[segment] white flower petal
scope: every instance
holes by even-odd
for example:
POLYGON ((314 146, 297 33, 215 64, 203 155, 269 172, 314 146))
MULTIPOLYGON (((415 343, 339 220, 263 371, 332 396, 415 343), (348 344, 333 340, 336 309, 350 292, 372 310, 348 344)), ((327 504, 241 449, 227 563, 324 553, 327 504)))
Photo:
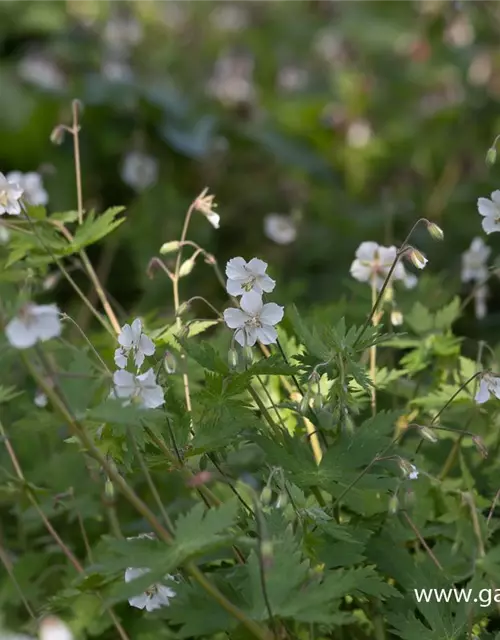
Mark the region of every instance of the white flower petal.
POLYGON ((257 328, 256 331, 257 338, 262 344, 266 345, 273 344, 276 342, 278 335, 276 330, 273 326, 269 325, 264 325, 257 328))
POLYGON ((259 314, 263 307, 263 303, 261 295, 253 291, 249 291, 244 294, 241 299, 240 304, 242 310, 248 314, 252 316, 259 314))
POLYGON ((267 303, 263 305, 262 310, 260 314, 260 319, 263 325, 274 325, 278 323, 282 320, 284 313, 284 307, 281 306, 275 303, 267 303))
POLYGON ((268 266, 265 262, 258 258, 252 258, 247 265, 247 269, 256 274, 261 275, 265 275, 266 270, 268 266))
POLYGON ((58 311, 51 310, 39 315, 38 315, 36 324, 35 325, 38 338, 42 341, 46 341, 53 338, 60 336, 62 331, 62 327, 60 317, 58 311))
MULTIPOLYGON (((144 568, 128 567, 125 572, 125 582, 129 582, 146 574, 151 570, 144 568)), ((132 538, 136 539, 137 537, 132 538)))
POLYGON ((491 199, 496 205, 500 206, 500 190, 495 190, 491 195, 491 199))
POLYGON ((491 200, 482 197, 478 199, 477 203, 478 211, 482 216, 489 217, 495 217, 498 213, 498 207, 491 200))
POLYGON ((132 341, 132 342, 134 346, 138 344, 140 337, 142 333, 142 323, 140 319, 141 318, 136 318, 132 323, 131 327, 132 341))
POLYGON ((239 309, 234 308, 230 308, 225 310, 223 314, 224 320, 227 326, 232 329, 242 328, 250 317, 239 309))
POLYGON ((25 349, 34 346, 38 339, 37 333, 20 318, 14 318, 6 326, 5 331, 7 339, 12 346, 19 349, 25 349))
POLYGON ((248 273, 245 268, 247 262, 241 257, 236 257, 229 260, 226 265, 226 275, 230 280, 239 279, 245 280, 248 276, 248 273))
POLYGON ((264 220, 264 232, 267 237, 276 243, 282 245, 286 245, 294 242, 297 236, 297 229, 293 219, 289 216, 281 214, 268 214, 264 220))
POLYGON ((146 335, 142 334, 139 340, 138 349, 142 351, 146 356, 150 356, 154 355, 155 351, 155 346, 152 340, 146 335))
POLYGON ((370 241, 365 242, 361 243, 355 253, 355 257, 363 261, 370 262, 374 260, 377 253, 379 249, 378 243, 370 241))
POLYGON ((350 273, 352 277, 361 282, 366 282, 370 280, 372 273, 372 269, 370 265, 366 265, 358 259, 355 259, 352 264, 350 268, 350 273))
POLYGON ((120 368, 122 369, 126 367, 128 362, 128 359, 123 348, 120 347, 115 350, 114 357, 115 364, 120 368))
POLYGON ((267 293, 271 292, 274 290, 276 282, 271 278, 267 275, 265 274, 261 276, 258 279, 257 283, 262 290, 263 291, 267 293))
POLYGON ((129 324, 125 324, 121 329, 121 331, 118 337, 118 343, 127 349, 131 348, 133 344, 133 332, 131 327, 129 324))
POLYGON ((475 396, 475 400, 478 404, 482 404, 486 402, 489 398, 490 394, 487 381, 483 376, 480 382, 479 388, 475 396))
POLYGON ((253 327, 246 327, 244 331, 245 331, 245 339, 246 343, 241 346, 254 346, 258 338, 257 333, 257 329, 253 327))
POLYGON ((237 296, 242 295, 245 291, 241 285, 242 280, 232 279, 228 279, 226 285, 226 290, 229 294, 233 296, 237 296))
POLYGON ((142 610, 146 608, 149 601, 149 596, 145 593, 129 598, 129 604, 134 607, 142 610))
POLYGON ((172 598, 175 597, 176 593, 174 590, 164 585, 158 584, 157 587, 157 591, 156 596, 158 601, 160 602, 161 606, 167 606, 172 598))
POLYGON ((500 211, 498 214, 498 218, 491 217, 487 217, 483 218, 482 222, 482 226, 485 232, 485 233, 489 234, 495 232, 500 231, 500 211))
POLYGON ((239 328, 234 334, 234 340, 244 348, 247 344, 247 338, 245 329, 241 328, 239 328))

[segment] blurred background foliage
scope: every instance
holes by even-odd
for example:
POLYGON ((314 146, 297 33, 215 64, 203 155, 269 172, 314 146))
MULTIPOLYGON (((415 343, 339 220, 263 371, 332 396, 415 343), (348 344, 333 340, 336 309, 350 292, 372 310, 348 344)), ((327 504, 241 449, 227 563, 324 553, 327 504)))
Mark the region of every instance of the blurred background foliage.
MULTIPOLYGON (((100 211, 111 205, 126 205, 127 223, 90 254, 111 294, 126 311, 158 309, 161 316, 173 313, 171 295, 162 274, 150 280, 147 265, 165 241, 178 238, 187 206, 206 185, 216 195, 222 224, 217 231, 196 215, 189 237, 217 256, 221 264, 234 255, 263 257, 278 281, 277 297, 281 303, 327 304, 348 313, 366 312, 370 288, 350 280, 349 267, 359 242, 372 239, 386 244, 401 242, 416 219, 423 215, 443 226, 446 242, 436 245, 422 229, 415 241, 431 260, 419 287, 427 305, 440 305, 460 289, 460 256, 475 235, 483 235, 475 201, 495 189, 498 169, 486 166, 485 155, 500 127, 497 104, 500 93, 500 4, 493 2, 420 1, 416 2, 340 1, 205 2, 7 1, 0 2, 0 169, 5 173, 14 170, 41 172, 50 197, 49 209, 54 212, 77 207, 70 135, 58 146, 50 142, 50 133, 58 123, 71 123, 71 100, 78 97, 83 105, 81 137, 85 208, 100 211), (284 216, 285 234, 269 230, 274 212, 284 216)), ((226 297, 211 271, 199 265, 185 284, 184 299, 197 293, 220 305, 226 297)), ((493 332, 500 315, 500 287, 494 282, 491 287, 490 314, 478 324, 471 309, 463 322, 463 331, 472 335, 493 332)), ((72 291, 61 282, 56 294, 67 305, 72 291)))

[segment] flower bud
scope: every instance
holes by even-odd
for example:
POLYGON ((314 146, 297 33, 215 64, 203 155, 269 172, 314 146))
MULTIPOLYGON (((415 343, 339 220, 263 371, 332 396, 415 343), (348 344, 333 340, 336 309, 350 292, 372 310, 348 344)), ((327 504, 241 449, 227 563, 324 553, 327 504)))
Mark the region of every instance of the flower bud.
POLYGON ((409 251, 409 257, 411 261, 418 269, 422 269, 427 265, 428 259, 418 250, 412 247, 409 251))
POLYGON ((52 144, 58 145, 62 144, 65 134, 65 127, 62 125, 57 125, 52 131, 50 135, 50 140, 52 144))
POLYGON ((399 501, 398 497, 395 493, 390 499, 389 501, 388 510, 389 514, 393 515, 398 511, 399 505, 399 501))
POLYGON ((421 436, 426 440, 432 443, 437 443, 438 439, 433 431, 433 430, 426 426, 419 426, 419 431, 421 436))
POLYGON ((309 409, 309 400, 310 402, 309 392, 305 392, 307 393, 303 396, 299 406, 299 410, 301 414, 305 415, 308 413, 309 409))
POLYGON ((318 411, 322 409, 323 407, 323 399, 322 394, 318 393, 314 395, 313 404, 313 408, 318 411))
POLYGON ((174 374, 176 370, 177 363, 174 354, 169 351, 166 351, 165 353, 163 362, 165 370, 167 374, 174 374))
POLYGON ((403 314, 397 309, 395 309, 391 311, 390 319, 393 326, 398 326, 402 325, 403 321, 403 314))
POLYGON ((495 148, 491 147, 487 152, 486 157, 486 164, 490 166, 494 165, 496 161, 496 159, 497 153, 495 148))
POLYGON ((160 254, 164 255, 165 254, 171 253, 177 251, 180 247, 180 242, 178 241, 172 241, 163 244, 160 249, 160 254))
POLYGON ((179 317, 181 316, 189 310, 190 306, 188 302, 183 302, 179 307, 177 311, 177 317, 179 317))
POLYGON ((238 353, 235 348, 230 348, 228 352, 228 361, 230 368, 236 368, 238 364, 239 359, 238 357, 238 353))
POLYGON ((436 224, 432 222, 428 222, 427 225, 427 229, 432 238, 436 240, 443 240, 444 236, 444 233, 442 229, 436 224))
POLYGON ((252 364, 253 362, 253 352, 252 347, 248 346, 245 346, 243 350, 244 359, 248 364, 252 364))
POLYGON ((263 489, 261 493, 260 498, 261 503, 263 506, 267 506, 270 504, 272 497, 272 491, 271 489, 267 484, 263 489))
POLYGON ((189 275, 192 271, 194 267, 195 263, 195 261, 190 258, 186 260, 185 260, 180 267, 179 272, 179 276, 182 277, 189 275))
POLYGON ((416 467, 408 461, 402 458, 399 458, 399 465, 405 477, 413 480, 418 478, 419 473, 416 467))
POLYGON ((277 500, 275 504, 275 508, 280 509, 284 509, 288 504, 288 496, 286 492, 281 492, 279 495, 277 500))
POLYGON ((111 500, 113 500, 115 496, 115 492, 113 482, 112 484, 111 480, 107 479, 104 488, 105 496, 111 500))

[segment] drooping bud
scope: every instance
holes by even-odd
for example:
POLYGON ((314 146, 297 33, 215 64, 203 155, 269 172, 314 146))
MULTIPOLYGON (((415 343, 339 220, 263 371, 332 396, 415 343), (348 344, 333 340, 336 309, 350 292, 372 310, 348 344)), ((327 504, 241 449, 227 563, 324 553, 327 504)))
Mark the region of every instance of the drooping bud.
POLYGON ((443 240, 444 236, 444 232, 443 231, 438 225, 433 222, 432 222, 427 221, 427 229, 432 238, 436 240, 443 240))
POLYGON ((179 276, 182 277, 189 275, 192 271, 195 265, 195 261, 193 259, 189 258, 189 259, 185 260, 180 267, 179 272, 179 276))
POLYGON ((393 515, 398 511, 399 505, 399 501, 398 497, 395 493, 390 499, 389 501, 388 510, 389 514, 393 515))
POLYGON ((252 347, 248 346, 245 346, 243 350, 244 359, 248 364, 252 364, 253 362, 253 351, 252 347))
POLYGON ((412 464, 408 460, 401 458, 399 458, 398 462, 401 469, 405 477, 406 477, 412 480, 417 479, 419 474, 418 469, 412 464))
POLYGON ((409 258, 414 265, 419 269, 423 269, 426 265, 428 261, 424 254, 415 248, 411 247, 408 253, 409 258))
POLYGON ((50 135, 50 140, 52 144, 58 145, 62 144, 62 143, 64 139, 66 129, 65 129, 64 125, 57 125, 52 131, 50 135))
POLYGON ((281 492, 279 495, 277 500, 275 504, 275 507, 279 509, 284 509, 288 504, 288 500, 289 502, 288 496, 286 492, 281 492))
POLYGON ((113 500, 115 496, 115 493, 114 486, 111 480, 108 478, 105 483, 104 490, 105 496, 111 500, 113 500))
POLYGON ((419 426, 419 431, 422 437, 423 438, 428 441, 432 443, 437 443, 438 439, 433 430, 426 426, 419 426))
POLYGON ((299 406, 299 410, 301 414, 305 415, 308 413, 309 409, 309 405, 310 397, 309 392, 306 392, 304 396, 303 396, 299 406))
POLYGON ((261 544, 261 551, 262 561, 265 569, 268 569, 272 567, 274 561, 273 546, 272 542, 269 540, 264 540, 261 544))
POLYGON ((263 489, 260 495, 260 501, 263 506, 267 506, 270 504, 272 497, 272 491, 271 489, 267 484, 263 489))
POLYGON ((176 370, 177 366, 177 362, 174 354, 169 351, 165 351, 164 358, 163 362, 165 370, 167 374, 174 374, 176 370))
POLYGON ((398 326, 402 325, 403 321, 403 314, 397 309, 393 309, 390 316, 391 324, 394 326, 398 326))
POLYGON ((160 249, 160 254, 164 255, 170 253, 177 251, 180 247, 180 242, 178 241, 171 241, 163 244, 160 249))
POLYGON ((228 352, 228 359, 229 367, 233 369, 237 367, 239 359, 238 357, 238 353, 235 348, 230 348, 228 352))
POLYGON ((497 153, 495 148, 491 147, 487 152, 486 157, 486 164, 490 166, 494 165, 496 161, 497 153))
POLYGON ((322 394, 318 393, 314 395, 313 404, 313 408, 317 411, 321 410, 323 407, 323 399, 322 394))

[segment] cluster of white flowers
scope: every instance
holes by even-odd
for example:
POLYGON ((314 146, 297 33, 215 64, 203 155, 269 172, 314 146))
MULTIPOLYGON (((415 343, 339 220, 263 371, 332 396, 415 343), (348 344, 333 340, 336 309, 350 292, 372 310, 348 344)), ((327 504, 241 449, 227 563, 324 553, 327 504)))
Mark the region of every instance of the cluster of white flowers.
POLYGON ((262 296, 264 292, 268 293, 274 290, 275 282, 266 274, 267 264, 258 258, 251 259, 248 263, 240 256, 227 261, 226 270, 227 279, 226 289, 231 296, 241 296, 240 308, 229 308, 224 311, 224 319, 227 326, 235 330, 234 340, 244 347, 255 345, 257 340, 266 346, 277 341, 277 332, 274 326, 282 320, 284 312, 283 307, 274 303, 263 303, 262 296))
POLYGON ((56 304, 44 305, 36 305, 32 303, 28 303, 21 310, 18 315, 11 320, 7 325, 5 329, 6 336, 10 344, 18 349, 25 349, 33 346, 39 342, 44 342, 55 337, 60 336, 62 329, 59 309, 56 304))
POLYGON ((118 369, 113 375, 114 388, 111 393, 112 397, 124 400, 124 404, 136 403, 143 408, 156 408, 164 404, 164 394, 163 390, 156 380, 156 376, 153 368, 149 368, 145 373, 139 373, 146 357, 155 354, 155 347, 150 338, 143 333, 141 319, 135 319, 132 325, 124 324, 118 337, 119 346, 115 352, 114 359, 118 369), (137 370, 135 374, 126 370, 131 355, 137 370))
MULTIPOLYGON (((380 290, 391 269, 391 268, 397 257, 397 248, 393 246, 388 247, 382 246, 375 242, 368 241, 361 243, 355 254, 355 259, 352 264, 350 270, 351 275, 358 281, 363 282, 373 283, 377 290, 380 290)), ((393 280, 403 282, 407 289, 415 287, 417 283, 417 279, 415 275, 407 272, 402 262, 399 260, 394 269, 392 276, 393 280)), ((422 269, 427 261, 422 255, 422 260, 417 261, 415 265, 422 269)))

